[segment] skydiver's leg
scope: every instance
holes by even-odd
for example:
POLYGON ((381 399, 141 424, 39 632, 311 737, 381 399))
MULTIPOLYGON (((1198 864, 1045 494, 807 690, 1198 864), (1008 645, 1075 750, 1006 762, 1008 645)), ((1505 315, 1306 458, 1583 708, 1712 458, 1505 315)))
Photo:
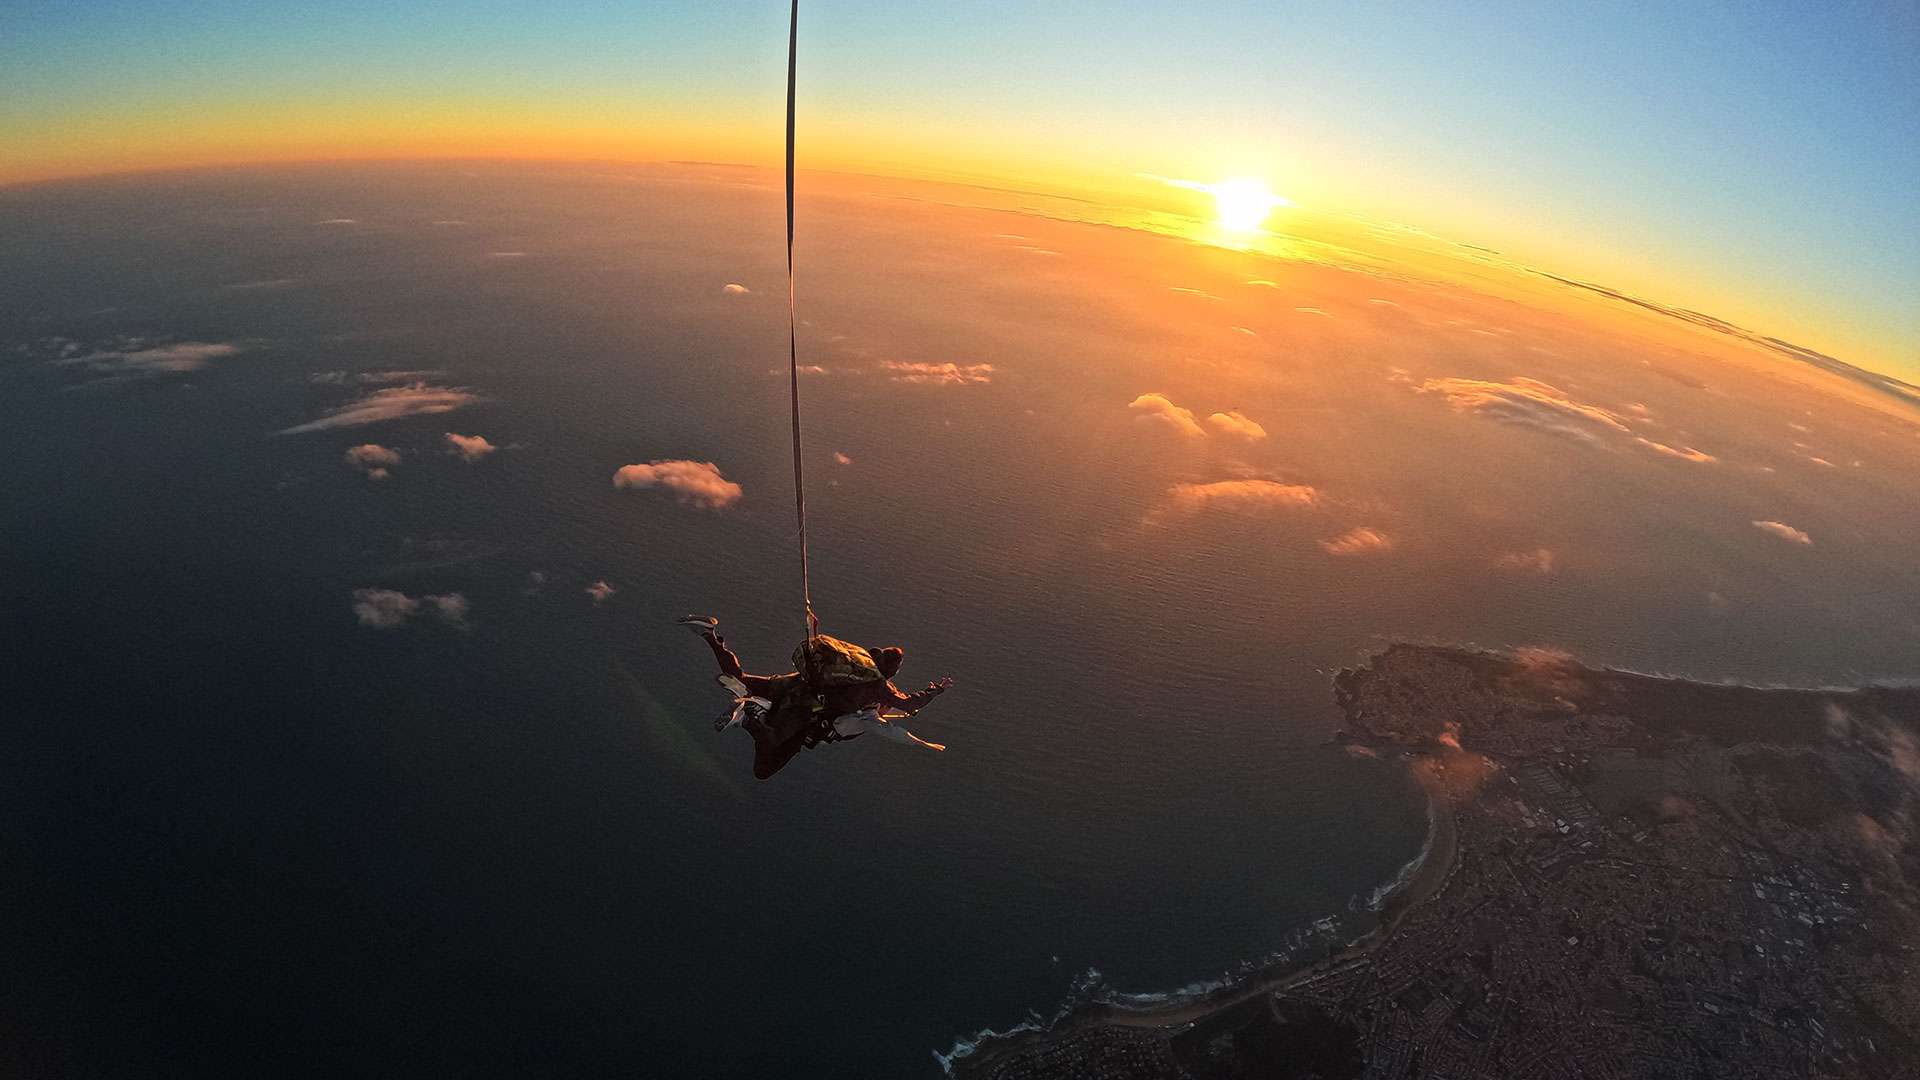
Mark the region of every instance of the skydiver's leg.
POLYGON ((804 737, 795 737, 781 744, 766 736, 755 734, 755 747, 754 775, 756 780, 766 780, 783 768, 805 747, 804 737))
POLYGON ((773 714, 767 718, 744 724, 755 742, 754 776, 758 780, 768 779, 786 765, 804 746, 811 713, 804 700, 785 699, 776 703, 773 714))
POLYGON ((710 630, 701 635, 713 652, 722 674, 746 682, 748 678, 737 656, 725 645, 725 639, 714 630, 710 630))

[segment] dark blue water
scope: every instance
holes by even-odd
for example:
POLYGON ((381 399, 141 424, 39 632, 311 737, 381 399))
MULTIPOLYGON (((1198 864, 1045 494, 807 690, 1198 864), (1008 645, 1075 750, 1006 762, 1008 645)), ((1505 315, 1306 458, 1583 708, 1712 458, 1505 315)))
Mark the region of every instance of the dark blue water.
MULTIPOLYGON (((1709 540, 1698 504, 1656 506, 1671 479, 1571 473, 1557 445, 1493 476, 1489 430, 1409 396, 1380 375, 1409 349, 1298 340, 1229 361, 1167 309, 1158 273, 1244 275, 1243 256, 1104 229, 849 194, 803 204, 803 349, 827 371, 808 378, 815 593, 830 632, 907 649, 906 684, 950 673, 960 686, 919 722, 946 755, 862 742, 806 754, 770 784, 751 781, 747 739, 707 727, 722 703, 704 648, 668 620, 713 610, 751 667, 779 669, 799 630, 786 441, 778 199, 759 174, 693 170, 591 173, 439 165, 246 170, 0 190, 0 860, 0 1043, 14 1071, 43 1074, 373 1073, 915 1076, 961 1033, 1051 1011, 1090 965, 1118 989, 1150 992, 1212 977, 1374 888, 1419 848, 1424 813, 1403 777, 1321 747, 1334 726, 1325 671, 1396 635, 1562 644, 1616 662, 1746 676, 1895 672, 1914 639, 1914 575, 1895 550, 1805 581, 1750 527, 1709 540), (1261 416, 1279 437, 1244 449, 1166 442, 1124 408, 1148 390, 1261 416), (1167 501, 1170 485, 1254 474, 1319 485, 1327 498, 1307 515, 1190 515, 1167 501), (745 493, 720 510, 610 483, 623 464, 711 460, 745 493), (456 411, 276 435, 411 380, 477 397, 456 411), (1563 556, 1558 577, 1520 580, 1489 568, 1493 552, 1676 535, 1665 556, 1563 556), (1760 617, 1731 627, 1706 590, 1773 612, 1822 595, 1816 641, 1760 617), (1320 542, 1362 522, 1401 536, 1397 561, 1332 558, 1320 542), (423 605, 393 628, 364 626, 353 607, 360 589, 394 590, 423 605), (1607 525, 1553 511, 1571 492, 1527 477, 1589 476, 1607 525), (899 364, 992 365, 966 385, 901 381, 899 364), (342 460, 362 442, 401 454, 382 482, 342 460), (480 434, 502 449, 473 464, 452 454, 444 433, 480 434), (1049 262, 995 235, 1025 231, 1066 253, 1049 262), (225 354, 142 352, 185 342, 232 346, 225 354), (457 595, 465 618, 445 619, 424 597, 457 595)), ((1796 519, 1832 546, 1848 493, 1809 488, 1796 519)), ((1884 548, 1898 521, 1858 526, 1861 550, 1884 548)))

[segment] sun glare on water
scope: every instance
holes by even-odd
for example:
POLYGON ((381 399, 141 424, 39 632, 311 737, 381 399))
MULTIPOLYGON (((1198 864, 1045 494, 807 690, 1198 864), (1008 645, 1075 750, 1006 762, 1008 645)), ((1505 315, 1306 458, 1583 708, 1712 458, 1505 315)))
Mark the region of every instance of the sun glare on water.
POLYGON ((1231 178, 1206 187, 1215 200, 1217 221, 1225 229, 1238 232, 1249 232, 1260 228, 1275 208, 1291 205, 1289 200, 1272 192, 1261 180, 1250 178, 1231 178))

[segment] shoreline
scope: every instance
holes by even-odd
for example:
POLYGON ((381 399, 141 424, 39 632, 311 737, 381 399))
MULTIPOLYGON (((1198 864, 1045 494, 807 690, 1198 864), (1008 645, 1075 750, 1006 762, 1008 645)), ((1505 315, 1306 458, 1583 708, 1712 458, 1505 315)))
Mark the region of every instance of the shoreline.
POLYGON ((1401 884, 1382 898, 1377 914, 1378 924, 1353 942, 1317 960, 1284 962, 1278 970, 1255 974, 1195 998, 1156 1007, 1134 1009, 1108 1003, 1090 1003, 1074 1009, 1043 1027, 1029 1021, 1004 1032, 987 1031, 955 1042, 972 1046, 962 1055, 934 1053, 948 1075, 963 1078, 985 1070, 1000 1059, 1022 1051, 1033 1043, 1096 1027, 1173 1028, 1250 999, 1302 985, 1361 960, 1390 940, 1407 914, 1440 892, 1450 878, 1458 856, 1458 837, 1452 804, 1440 772, 1443 766, 1426 750, 1405 750, 1405 763, 1426 795, 1429 827, 1416 865, 1401 884))

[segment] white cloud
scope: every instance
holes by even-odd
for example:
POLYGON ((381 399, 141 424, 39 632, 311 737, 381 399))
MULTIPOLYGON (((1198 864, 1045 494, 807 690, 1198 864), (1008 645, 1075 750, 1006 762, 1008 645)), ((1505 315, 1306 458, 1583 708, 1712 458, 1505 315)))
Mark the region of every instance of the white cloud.
POLYGON ((736 283, 727 283, 722 290, 723 294, 730 295, 746 295, 752 291, 742 284, 736 283))
POLYGON ((475 463, 500 449, 495 445, 489 442, 485 437, 477 435, 464 435, 448 432, 443 436, 468 463, 475 463))
POLYGON ((430 595, 422 598, 449 624, 462 629, 468 628, 467 618, 470 608, 468 600, 460 592, 441 595, 430 595))
POLYGON ((1529 552, 1513 552, 1500 555, 1495 561, 1495 565, 1502 569, 1543 574, 1550 574, 1556 566, 1557 558, 1552 550, 1542 547, 1529 552))
POLYGON ((319 385, 343 385, 351 383, 376 385, 417 381, 444 376, 444 371, 430 369, 410 369, 406 370, 381 370, 358 372, 338 370, 311 373, 308 377, 308 382, 319 385))
POLYGON ((433 611, 447 624, 462 629, 468 628, 469 601, 460 593, 414 597, 395 590, 379 588, 360 588, 353 590, 352 611, 363 626, 384 630, 397 629, 424 612, 433 611))
POLYGON ((479 396, 464 389, 433 386, 420 381, 405 385, 379 389, 336 409, 319 419, 281 430, 277 434, 286 435, 390 421, 412 416, 446 413, 482 400, 479 396))
POLYGON ((1387 534, 1371 527, 1359 526, 1329 540, 1322 541, 1320 546, 1330 554, 1343 556, 1376 553, 1390 550, 1394 543, 1387 534))
POLYGON ((105 373, 124 375, 146 375, 177 374, 201 370, 213 360, 232 356, 242 351, 238 345, 227 343, 182 342, 167 345, 143 346, 132 342, 118 349, 97 351, 83 355, 63 357, 55 362, 64 365, 77 365, 105 373))
POLYGON ((1676 447, 1641 437, 1635 436, 1635 442, 1657 453, 1696 463, 1711 463, 1718 460, 1715 456, 1689 446, 1676 447))
POLYGON ((917 362, 884 361, 881 366, 892 374, 888 377, 897 382, 948 385, 980 384, 990 382, 995 369, 993 365, 988 363, 961 365, 950 362, 938 364, 917 362))
POLYGON ((1236 410, 1230 410, 1226 412, 1216 412, 1207 417, 1207 423, 1222 434, 1235 436, 1252 441, 1262 440, 1268 437, 1268 433, 1262 425, 1236 410))
POLYGON ((1205 437, 1205 431, 1196 420, 1192 410, 1177 405, 1161 393, 1148 393, 1137 396, 1127 407, 1136 412, 1142 421, 1161 424, 1187 437, 1205 437))
POLYGON ((621 467, 614 475, 613 483, 616 488, 647 488, 659 486, 673 493, 676 499, 686 505, 707 509, 722 509, 742 498, 743 490, 739 484, 726 480, 714 463, 662 458, 646 464, 632 464, 621 467))
POLYGON ((352 447, 345 452, 344 459, 349 466, 361 470, 372 480, 386 480, 390 475, 389 469, 401 463, 401 455, 397 450, 370 443, 352 447))
POLYGON ((617 592, 617 589, 604 580, 598 580, 585 588, 584 592, 592 598, 595 604, 602 603, 617 592))
POLYGON ((1550 384, 1520 376, 1508 383, 1458 378, 1430 379, 1421 384, 1418 392, 1440 394, 1454 410, 1587 442, 1594 442, 1598 431, 1630 432, 1621 415, 1601 407, 1578 402, 1550 384))
POLYGON ((1175 504, 1187 509, 1198 509, 1211 506, 1240 509, 1311 507, 1318 503, 1318 492, 1312 486, 1287 484, 1261 479, 1242 479, 1199 483, 1181 483, 1168 490, 1175 504))
POLYGON ((851 456, 843 452, 836 451, 833 456, 836 463, 843 466, 847 466, 853 464, 854 460, 851 456))
POLYGON ((1751 523, 1757 528, 1790 542, 1803 545, 1810 545, 1814 542, 1806 532, 1784 523, 1771 520, 1756 520, 1751 523))
POLYGON ((402 625, 420 611, 420 601, 395 590, 368 588, 354 589, 353 611, 363 626, 379 629, 393 629, 402 625))

